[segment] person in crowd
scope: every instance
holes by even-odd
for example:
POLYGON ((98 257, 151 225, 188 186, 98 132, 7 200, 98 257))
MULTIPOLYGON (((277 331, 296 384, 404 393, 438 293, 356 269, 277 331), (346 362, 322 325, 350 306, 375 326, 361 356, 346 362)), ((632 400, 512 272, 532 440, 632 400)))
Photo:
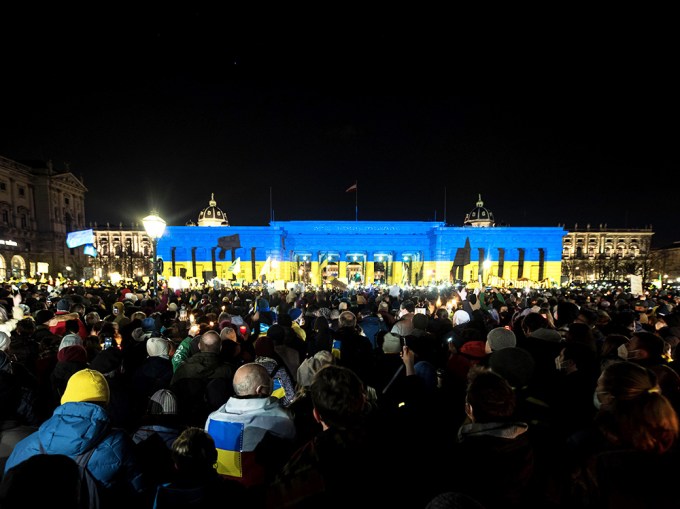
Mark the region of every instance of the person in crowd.
POLYGON ((148 398, 158 391, 169 387, 173 376, 172 364, 169 357, 170 347, 170 341, 164 338, 158 337, 151 337, 146 342, 147 357, 139 367, 132 377, 131 383, 134 390, 137 407, 146 405, 148 398))
POLYGON ((171 454, 173 442, 177 439, 185 427, 179 420, 176 398, 172 392, 166 389, 160 389, 147 399, 147 406, 140 425, 131 435, 135 446, 136 454, 140 461, 140 465, 148 483, 154 486, 172 481, 174 476, 171 454))
POLYGON ((203 424, 208 415, 226 401, 232 393, 231 389, 234 372, 233 365, 220 359, 222 340, 219 334, 213 330, 208 330, 200 336, 198 343, 198 352, 192 355, 178 367, 174 373, 170 383, 169 389, 176 395, 182 418, 188 425, 194 425, 199 422, 203 424))
POLYGON ((511 386, 501 375, 487 369, 475 370, 468 387, 465 402, 466 422, 460 427, 449 457, 457 459, 448 464, 446 470, 446 484, 454 491, 458 491, 477 498, 487 509, 517 507, 525 507, 529 500, 534 464, 534 453, 529 437, 527 423, 514 420, 516 399, 511 386), (494 489, 489 489, 488 479, 493 479, 494 489))
POLYGON ((218 474, 215 466, 218 462, 218 454, 214 440, 204 429, 196 427, 189 427, 182 432, 172 445, 172 458, 175 469, 175 475, 172 481, 158 486, 153 505, 155 509, 182 509, 188 507, 213 508, 226 504, 235 507, 245 507, 251 504, 246 488, 238 482, 224 478, 218 474))
POLYGON ((225 404, 209 415, 205 423, 205 429, 214 439, 219 452, 217 470, 219 474, 239 482, 261 496, 262 489, 291 453, 295 434, 294 420, 289 411, 282 407, 280 401, 272 396, 273 382, 265 367, 257 363, 249 363, 237 368, 233 378, 233 394, 225 404))
POLYGON ((261 336, 256 340, 255 347, 256 356, 254 362, 263 365, 267 370, 273 382, 272 396, 278 398, 283 406, 286 407, 291 403, 295 395, 295 382, 285 363, 276 351, 272 338, 268 336, 261 336))
POLYGON ((348 507, 356 502, 357 493, 362 493, 362 503, 368 506, 378 506, 379 502, 389 502, 389 493, 375 488, 375 477, 379 471, 376 461, 381 455, 376 443, 373 428, 368 421, 366 393, 361 379, 349 368, 328 363, 314 375, 310 388, 314 418, 320 423, 322 431, 295 452, 267 488, 266 507, 271 508, 300 507, 348 507))
POLYGON ((666 483, 674 483, 671 472, 677 472, 679 465, 677 447, 679 428, 677 413, 670 402, 662 393, 655 373, 650 369, 629 361, 608 364, 598 379, 593 399, 598 410, 593 426, 570 439, 568 453, 565 457, 571 466, 565 477, 565 484, 568 489, 563 501, 571 506, 586 507, 673 507, 677 505, 676 495, 670 490, 658 489, 666 483))
POLYGON ((64 393, 69 379, 76 372, 88 367, 87 351, 83 345, 76 344, 62 348, 58 351, 57 356, 58 361, 50 376, 51 385, 53 397, 53 403, 52 410, 58 406, 64 393))
POLYGON ((75 460, 68 456, 61 454, 38 454, 28 458, 14 466, 6 472, 0 484, 0 507, 4 509, 22 509, 28 507, 54 507, 80 509, 89 509, 89 499, 82 486, 80 470, 75 460), (37 479, 40 484, 36 487, 37 479))
POLYGON ((308 352, 308 357, 312 357, 318 352, 322 350, 330 352, 332 349, 332 341, 331 332, 328 320, 325 316, 321 315, 314 319, 311 337, 307 340, 308 352))
POLYGON ((18 442, 35 431, 37 422, 33 401, 33 389, 31 385, 27 385, 22 375, 15 372, 10 358, 5 351, 0 350, 0 468, 4 469, 5 462, 18 442))
POLYGON ((338 364, 347 367, 353 371, 368 385, 373 386, 372 373, 373 373, 372 350, 371 344, 369 340, 358 332, 355 314, 350 311, 343 311, 340 315, 338 321, 338 328, 333 335, 333 353, 336 355, 338 364))
POLYGON ((413 328, 413 324, 412 322, 415 312, 415 304, 412 300, 408 299, 401 302, 399 309, 397 320, 391 328, 390 331, 394 334, 405 337, 410 334, 413 328))
POLYGON ((62 454, 72 458, 91 449, 95 449, 86 466, 98 482, 108 506, 115 507, 120 504, 142 503, 149 489, 144 479, 133 451, 134 446, 130 437, 122 430, 112 428, 106 408, 109 402, 109 388, 107 380, 100 372, 90 369, 84 369, 75 373, 69 380, 60 405, 49 419, 42 423, 38 430, 18 443, 7 460, 4 473, 29 458, 39 454, 62 454))
POLYGON ((678 412, 680 412, 680 375, 673 369, 669 365, 668 359, 664 356, 665 350, 665 343, 663 339, 656 334, 645 331, 641 331, 633 333, 628 344, 628 360, 632 361, 653 371, 657 377, 660 386, 665 396, 671 403, 678 412))

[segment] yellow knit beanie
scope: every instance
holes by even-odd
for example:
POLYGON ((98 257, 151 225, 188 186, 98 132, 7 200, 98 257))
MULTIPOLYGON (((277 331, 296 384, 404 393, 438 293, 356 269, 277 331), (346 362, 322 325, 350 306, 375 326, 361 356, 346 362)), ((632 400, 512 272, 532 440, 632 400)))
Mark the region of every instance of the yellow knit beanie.
POLYGON ((73 374, 69 379, 64 393, 61 400, 61 404, 72 402, 103 402, 108 404, 110 395, 108 383, 104 375, 95 370, 89 369, 83 369, 73 374))

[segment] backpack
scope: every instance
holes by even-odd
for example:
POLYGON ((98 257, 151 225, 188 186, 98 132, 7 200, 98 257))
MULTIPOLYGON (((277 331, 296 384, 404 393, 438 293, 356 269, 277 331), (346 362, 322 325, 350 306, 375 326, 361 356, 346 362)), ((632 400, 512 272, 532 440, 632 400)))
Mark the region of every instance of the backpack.
MULTIPOLYGON (((87 451, 72 458, 78 465, 80 473, 80 506, 84 508, 95 509, 100 509, 101 507, 98 482, 87 467, 88 463, 96 448, 92 447, 87 451)), ((41 454, 47 454, 41 442, 38 440, 41 454)))

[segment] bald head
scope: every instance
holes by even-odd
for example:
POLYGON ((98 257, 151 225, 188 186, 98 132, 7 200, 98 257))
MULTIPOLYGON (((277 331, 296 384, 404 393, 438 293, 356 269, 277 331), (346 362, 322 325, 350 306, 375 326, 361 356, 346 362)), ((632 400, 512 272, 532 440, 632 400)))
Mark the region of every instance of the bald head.
POLYGON ((271 395, 272 389, 272 380, 265 367, 256 363, 247 363, 238 368, 235 373, 233 379, 233 385, 235 396, 252 396, 267 397, 271 395))
POLYGON ((219 353, 221 349, 221 339, 218 333, 214 331, 206 331, 201 337, 199 341, 199 350, 202 352, 208 352, 219 353))

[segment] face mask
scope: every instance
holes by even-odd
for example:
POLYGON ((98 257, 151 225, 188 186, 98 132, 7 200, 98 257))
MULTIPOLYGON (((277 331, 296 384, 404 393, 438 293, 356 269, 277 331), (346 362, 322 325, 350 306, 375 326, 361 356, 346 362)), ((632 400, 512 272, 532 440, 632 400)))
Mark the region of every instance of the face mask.
POLYGON ((601 402, 598 396, 598 392, 596 390, 593 394, 593 403, 595 407, 595 408, 599 410, 601 407, 601 402))
POLYGON ((631 350, 629 351, 628 352, 627 359, 630 360, 641 359, 640 350, 631 350))
POLYGON ((555 365, 557 370, 560 371, 566 371, 568 362, 566 361, 560 361, 560 357, 559 356, 555 358, 555 365))
POLYGON ((625 344, 621 344, 617 349, 618 358, 619 357, 624 360, 628 359, 628 355, 629 353, 627 348, 625 344))

